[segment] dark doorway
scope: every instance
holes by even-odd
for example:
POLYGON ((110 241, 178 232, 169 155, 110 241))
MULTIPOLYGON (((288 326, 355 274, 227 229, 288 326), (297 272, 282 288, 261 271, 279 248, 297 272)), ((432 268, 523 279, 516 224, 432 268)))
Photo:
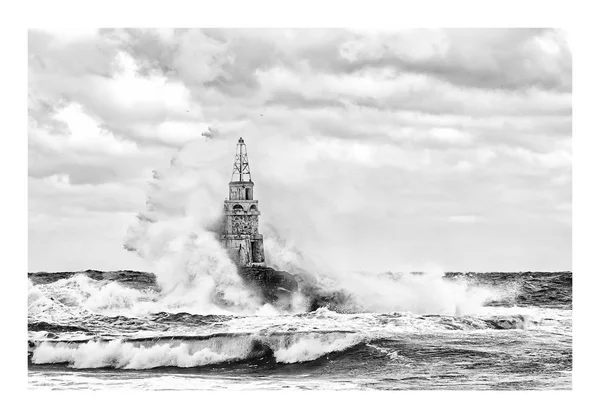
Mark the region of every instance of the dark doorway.
POLYGON ((251 242, 250 260, 250 262, 254 262, 255 261, 256 247, 256 242, 252 241, 251 242))
POLYGON ((252 200, 252 192, 250 188, 247 188, 245 189, 246 193, 246 200, 252 200))

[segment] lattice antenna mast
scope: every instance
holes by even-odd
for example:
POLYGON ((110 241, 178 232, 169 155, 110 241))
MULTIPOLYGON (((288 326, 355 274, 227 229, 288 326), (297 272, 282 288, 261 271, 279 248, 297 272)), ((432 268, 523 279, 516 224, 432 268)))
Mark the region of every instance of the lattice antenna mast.
POLYGON ((251 177, 248 160, 246 146, 243 139, 240 136, 236 149, 236 154, 234 162, 233 171, 231 181, 251 181, 251 177), (235 178, 238 177, 238 179, 235 178))

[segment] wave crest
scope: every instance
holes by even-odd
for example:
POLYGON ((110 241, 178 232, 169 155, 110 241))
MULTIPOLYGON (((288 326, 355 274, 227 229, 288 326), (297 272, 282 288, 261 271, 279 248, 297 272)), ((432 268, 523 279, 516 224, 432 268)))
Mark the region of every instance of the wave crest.
POLYGON ((189 368, 235 361, 244 361, 269 357, 278 363, 295 363, 312 361, 333 352, 342 351, 362 342, 364 338, 356 334, 334 332, 328 333, 284 334, 267 336, 245 335, 229 335, 197 340, 176 340, 140 341, 114 340, 110 341, 92 340, 84 343, 43 341, 33 349, 32 362, 36 364, 65 363, 74 368, 147 369, 161 367, 174 367, 189 368))

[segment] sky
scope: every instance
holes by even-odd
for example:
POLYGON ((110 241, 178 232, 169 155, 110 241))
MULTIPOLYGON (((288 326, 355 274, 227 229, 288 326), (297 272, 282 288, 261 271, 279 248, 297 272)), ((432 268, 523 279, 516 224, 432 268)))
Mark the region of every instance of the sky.
POLYGON ((118 270, 152 270, 152 263, 123 248, 128 232, 146 210, 153 177, 169 176, 162 209, 176 216, 220 208, 227 194, 237 139, 242 136, 246 142, 264 233, 275 230, 308 256, 323 259, 337 268, 370 271, 442 269, 446 271, 571 271, 572 193, 572 57, 564 31, 547 29, 415 30, 257 30, 251 29, 161 30, 41 30, 28 31, 28 271, 118 270))

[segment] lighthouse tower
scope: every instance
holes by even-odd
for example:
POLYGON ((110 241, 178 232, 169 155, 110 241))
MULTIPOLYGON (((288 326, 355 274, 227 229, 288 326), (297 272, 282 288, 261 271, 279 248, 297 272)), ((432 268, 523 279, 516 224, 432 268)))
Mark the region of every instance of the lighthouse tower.
POLYGON ((232 176, 229 186, 229 197, 224 204, 225 221, 223 233, 220 239, 229 252, 231 257, 239 267, 266 266, 263 245, 263 237, 258 231, 258 217, 260 213, 258 209, 258 200, 254 200, 253 191, 254 184, 251 178, 245 141, 240 137, 237 144, 232 176))

